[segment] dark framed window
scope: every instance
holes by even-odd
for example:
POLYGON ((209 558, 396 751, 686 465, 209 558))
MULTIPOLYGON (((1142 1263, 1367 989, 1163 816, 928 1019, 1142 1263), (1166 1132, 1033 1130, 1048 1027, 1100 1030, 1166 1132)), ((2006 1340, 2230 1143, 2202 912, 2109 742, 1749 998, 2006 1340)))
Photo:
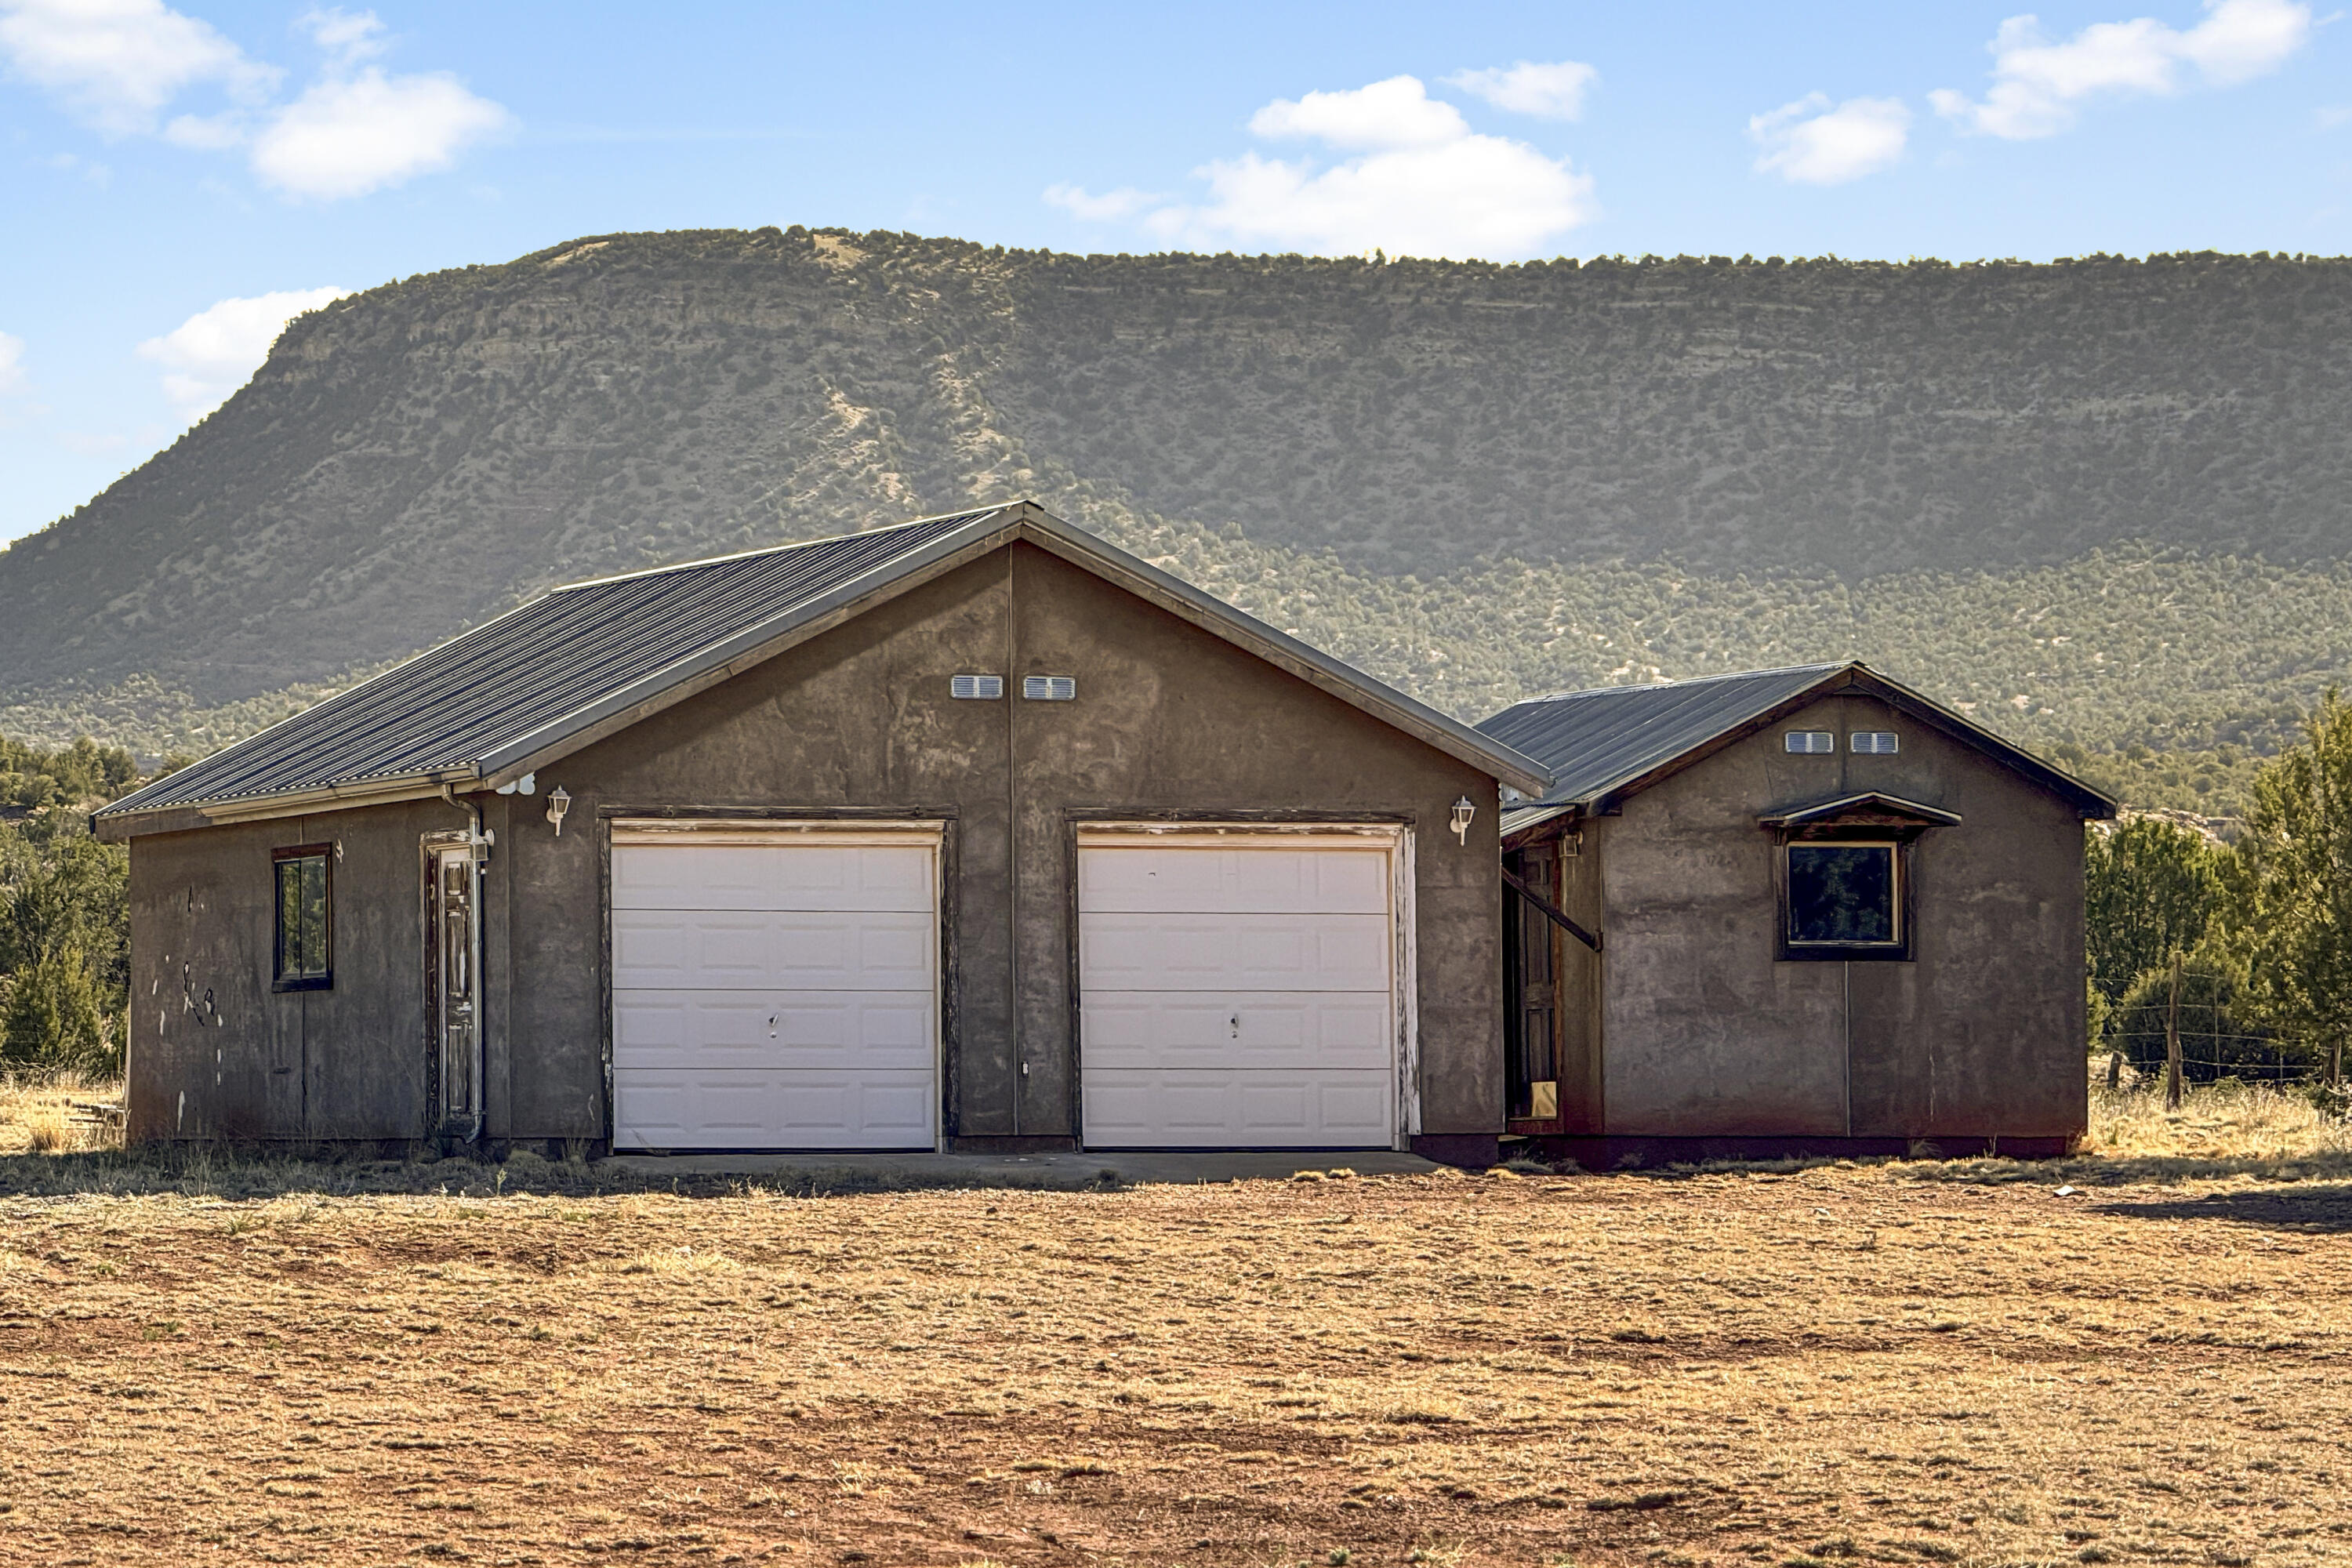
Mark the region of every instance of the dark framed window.
POLYGON ((1785 845, 1782 884, 1784 955, 1790 957, 1859 958, 1907 956, 1904 846, 1894 841, 1799 840, 1785 845))
POLYGON ((331 846, 304 846, 274 850, 275 900, 274 989, 279 991, 320 990, 331 986, 331 846))

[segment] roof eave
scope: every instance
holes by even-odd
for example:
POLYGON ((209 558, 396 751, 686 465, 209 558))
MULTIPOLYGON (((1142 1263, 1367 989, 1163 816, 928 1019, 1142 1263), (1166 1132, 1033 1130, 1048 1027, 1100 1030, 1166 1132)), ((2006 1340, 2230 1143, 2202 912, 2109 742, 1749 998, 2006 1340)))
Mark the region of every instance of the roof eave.
POLYGON ((119 842, 152 834, 310 815, 319 812, 438 797, 445 787, 479 788, 482 780, 477 770, 469 765, 263 795, 169 803, 125 811, 118 805, 92 815, 91 832, 101 840, 119 842))

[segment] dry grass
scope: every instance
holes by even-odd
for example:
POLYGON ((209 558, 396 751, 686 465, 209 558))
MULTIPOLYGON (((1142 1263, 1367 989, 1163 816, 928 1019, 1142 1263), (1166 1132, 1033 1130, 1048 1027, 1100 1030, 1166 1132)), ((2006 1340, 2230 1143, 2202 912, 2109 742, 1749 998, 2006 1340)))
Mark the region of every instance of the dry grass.
POLYGON ((0 1559, 94 1562, 1134 1563, 1708 1564, 2313 1563, 2352 1559, 2338 1489, 2352 1461, 2352 1192, 2336 1184, 2228 1180, 2056 1197, 2048 1181, 1925 1184, 1906 1165, 1654 1176, 1365 1178, 1088 1194, 943 1192, 836 1197, 284 1196, 263 1204, 173 1196, 0 1199, 0 1559))
POLYGON ((2291 1089, 2229 1081, 2188 1089, 2179 1110, 2167 1111, 2161 1089, 2152 1079, 2147 1085, 2110 1091, 2101 1085, 2093 1088, 2089 1150, 2099 1154, 2131 1158, 2305 1160, 2352 1155, 2352 1123, 2322 1113, 2310 1098, 2291 1089))
MULTIPOLYGON (((2177 1120, 2139 1096, 2100 1100, 2090 1156, 2057 1164, 1912 1162, 1612 1176, 1350 1178, 1084 1194, 993 1190, 794 1196, 738 1185, 700 1195, 597 1190, 599 1169, 519 1158, 506 1167, 95 1154, 0 1160, 0 1562, 633 1563, 1017 1563, 1856 1568, 1862 1563, 2268 1565, 2352 1562, 2352 1522, 2337 1499, 2352 1463, 2352 1184, 2343 1130, 2291 1096, 2200 1089, 2177 1120)), ((25 1123, 97 1089, 0 1083, 0 1150, 26 1147, 25 1123)))
POLYGON ((0 1154, 85 1152, 121 1147, 120 1131, 76 1115, 74 1106, 119 1100, 122 1089, 120 1082, 94 1082, 75 1072, 26 1075, 0 1073, 0 1154))

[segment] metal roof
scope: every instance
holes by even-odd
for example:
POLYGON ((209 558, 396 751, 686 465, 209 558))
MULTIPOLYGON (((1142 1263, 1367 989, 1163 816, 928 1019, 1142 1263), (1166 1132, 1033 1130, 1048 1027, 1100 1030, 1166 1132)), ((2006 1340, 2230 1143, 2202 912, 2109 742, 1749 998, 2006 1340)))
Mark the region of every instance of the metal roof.
POLYGON ((95 821, 121 829, 128 818, 200 807, 206 816, 269 815, 272 804, 383 796, 404 787, 412 795, 446 784, 466 788, 580 747, 834 623, 977 554, 1024 537, 1131 589, 1521 789, 1540 789, 1549 776, 1527 758, 1025 502, 937 517, 837 538, 587 582, 558 589, 101 809, 95 821))
POLYGON ((1542 797, 1545 802, 1586 804, 1802 693, 1845 667, 1830 663, 1651 685, 1615 687, 1572 692, 1525 701, 1479 722, 1478 730, 1545 763, 1554 771, 1554 787, 1542 797))
POLYGON ((1656 684, 1575 691, 1518 703, 1478 723, 1476 729, 1550 767, 1555 782, 1540 803, 1602 810, 1613 796, 1654 781, 1708 751, 1820 696, 1843 689, 1862 689, 1994 758, 2065 797, 2087 816, 2110 817, 2117 807, 2112 799, 1971 721, 1854 660, 1738 673, 1656 684))

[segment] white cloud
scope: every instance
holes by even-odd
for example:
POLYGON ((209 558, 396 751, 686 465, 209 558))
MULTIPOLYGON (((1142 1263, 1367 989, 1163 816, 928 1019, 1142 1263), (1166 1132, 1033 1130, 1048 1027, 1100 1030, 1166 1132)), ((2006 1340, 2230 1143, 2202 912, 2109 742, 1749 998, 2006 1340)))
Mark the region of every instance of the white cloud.
POLYGON ((1095 195, 1075 184, 1058 184, 1045 190, 1043 198, 1051 205, 1062 207, 1087 221, 1111 221, 1133 216, 1165 199, 1132 187, 1121 187, 1095 195))
POLYGON ((183 91, 204 83, 216 84, 243 100, 257 98, 273 85, 279 73, 254 60, 208 24, 168 8, 158 0, 0 0, 0 52, 16 76, 60 96, 74 112, 110 136, 151 131, 160 112, 183 91))
POLYGON ((317 7, 302 15, 296 25, 327 57, 322 75, 292 102, 268 108, 282 72, 252 60, 206 23, 169 9, 159 0, 0 0, 0 56, 16 74, 58 95, 73 110, 110 135, 157 132, 166 110, 189 89, 209 83, 226 89, 232 103, 223 111, 173 114, 159 132, 173 145, 206 153, 245 150, 258 178, 287 195, 331 200, 361 195, 451 166, 464 150, 511 122, 503 107, 474 94, 446 72, 390 76, 366 61, 385 49, 385 26, 373 12, 317 7))
POLYGON ((1522 60, 1511 67, 1462 71, 1443 79, 1504 110, 1542 118, 1572 121, 1580 117, 1585 95, 1599 73, 1591 65, 1577 62, 1532 63, 1522 60))
POLYGON ((1912 114, 1899 100, 1856 98, 1832 106, 1825 94, 1815 92, 1768 114, 1753 117, 1748 123, 1748 136, 1763 149, 1754 166, 1760 172, 1776 173, 1792 183, 1832 184, 1844 183, 1894 165, 1905 151, 1912 114))
POLYGON ((383 40, 385 26, 373 12, 347 13, 335 6, 311 10, 298 20, 298 25, 308 32, 315 44, 329 54, 338 65, 348 67, 383 53, 386 46, 383 40))
POLYGON ((289 195, 324 199, 356 196, 451 166, 464 148, 508 126, 510 118, 501 106, 475 95, 446 73, 388 77, 372 66, 351 77, 321 81, 278 114, 255 139, 252 165, 265 182, 289 195))
POLYGON ((184 417, 193 420, 211 412, 244 384, 266 359, 272 345, 291 319, 344 296, 348 290, 329 287, 225 300, 193 316, 171 332, 139 344, 139 354, 165 367, 162 382, 164 394, 184 417))
POLYGON ((1278 100, 1256 111, 1248 124, 1253 132, 1266 139, 1311 138, 1345 150, 1396 149, 1441 145, 1471 134, 1460 112, 1450 105, 1428 99, 1423 84, 1412 76, 1398 76, 1358 89, 1307 93, 1299 100, 1278 100))
POLYGON ((27 382, 22 360, 25 345, 22 340, 5 332, 0 332, 0 395, 22 391, 27 382))
POLYGON ((2004 20, 1989 47, 1994 58, 1993 84, 1980 103, 1948 89, 1928 95, 1937 110, 1969 130, 2016 141, 2054 135, 2074 124, 2079 102, 2101 95, 2168 95, 2181 90, 2189 68, 2212 85, 2236 85, 2274 70, 2309 40, 2315 24, 2310 6, 2292 0, 2206 0, 2204 20, 2183 31, 2151 18, 2092 25, 2062 43, 2048 39, 2032 15, 2004 20))
MULTIPOLYGON (((1139 211, 1145 227, 1170 244, 1296 248, 1344 256, 1378 248, 1407 256, 1508 258, 1529 255, 1594 214, 1591 179, 1524 142, 1473 132, 1454 107, 1429 98, 1420 79, 1402 75, 1359 89, 1313 93, 1268 104, 1253 117, 1249 127, 1263 138, 1310 138, 1347 156, 1328 164, 1308 157, 1288 162, 1247 153, 1196 171, 1209 184, 1208 200, 1198 205, 1167 204, 1139 211)), ((1047 198, 1085 216, 1096 205, 1108 216, 1124 216, 1141 209, 1132 192, 1093 196, 1074 186, 1056 186, 1047 198)))

